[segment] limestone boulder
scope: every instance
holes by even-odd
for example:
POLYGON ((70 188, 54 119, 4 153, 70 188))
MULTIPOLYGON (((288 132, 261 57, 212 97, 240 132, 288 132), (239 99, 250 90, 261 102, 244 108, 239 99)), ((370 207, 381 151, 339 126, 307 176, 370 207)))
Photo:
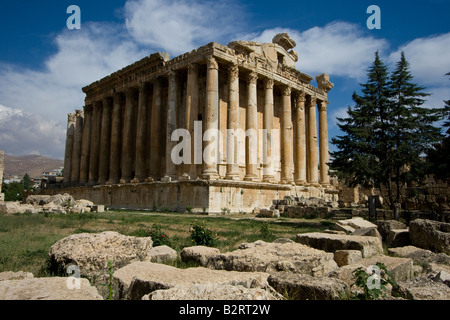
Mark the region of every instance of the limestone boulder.
POLYGON ((51 202, 51 196, 49 195, 28 195, 25 201, 28 204, 39 205, 43 205, 48 203, 51 202))
POLYGON ((372 228, 376 228, 377 226, 369 221, 368 221, 363 218, 359 217, 354 217, 356 218, 339 220, 335 223, 335 229, 339 231, 343 231, 349 234, 351 234, 355 232, 355 230, 360 229, 372 228))
POLYGON ((67 209, 71 212, 74 213, 87 213, 91 212, 93 207, 94 207, 94 203, 88 200, 82 199, 78 200, 74 200, 76 201, 67 209))
POLYGON ((445 284, 450 287, 450 273, 446 271, 440 270, 433 278, 434 281, 437 282, 441 282, 445 284))
POLYGON ((386 239, 386 243, 388 247, 402 247, 407 246, 411 244, 409 233, 409 229, 391 229, 386 239))
POLYGON ((428 249, 433 251, 440 252, 450 255, 450 223, 439 222, 430 220, 420 219, 416 219, 411 221, 409 227, 409 232, 412 246, 413 245, 424 249, 428 249))
POLYGON ((450 300, 450 288, 445 284, 439 281, 435 281, 432 279, 425 277, 419 277, 406 281, 401 281, 397 282, 398 287, 392 289, 392 294, 399 296, 405 299, 412 300, 450 300))
POLYGON ((34 278, 34 276, 32 273, 20 271, 16 272, 8 271, 4 272, 0 272, 0 281, 9 280, 20 280, 28 278, 34 278))
POLYGON ((444 271, 450 273, 450 258, 447 254, 441 253, 435 253, 429 250, 423 249, 417 247, 411 246, 404 246, 406 247, 389 248, 388 250, 389 254, 395 256, 408 258, 412 259, 415 266, 421 269, 416 271, 420 273, 424 272, 427 276, 432 277, 436 276, 440 271, 444 271))
POLYGON ((157 246, 150 249, 149 254, 151 256, 150 261, 158 263, 166 263, 174 261, 177 259, 177 252, 173 249, 166 245, 160 245, 162 246, 157 246))
POLYGON ((221 254, 210 258, 207 265, 210 268, 217 269, 241 271, 254 272, 254 271, 267 272, 288 271, 296 273, 303 273, 319 277, 323 276, 338 267, 333 258, 333 254, 294 242, 278 243, 266 243, 262 241, 257 241, 253 243, 240 245, 238 250, 221 254))
POLYGON ((220 254, 220 249, 204 246, 192 246, 183 248, 180 254, 181 259, 185 262, 193 262, 199 264, 197 265, 205 266, 207 265, 209 258, 220 254))
POLYGON ((288 299, 301 300, 340 300, 340 293, 345 293, 348 291, 349 287, 344 281, 334 278, 323 277, 319 278, 304 274, 300 274, 288 272, 278 272, 270 275, 268 282, 274 289, 288 299))
POLYGON ((346 265, 333 272, 328 276, 339 279, 345 282, 350 286, 355 280, 353 277, 353 271, 358 268, 361 267, 365 269, 379 262, 383 263, 386 267, 389 272, 393 275, 395 281, 405 281, 410 280, 413 276, 413 264, 412 259, 396 257, 392 257, 383 255, 379 255, 368 258, 363 259, 354 264, 346 265))
POLYGON ((8 280, 0 281, 0 300, 102 300, 102 298, 95 287, 91 285, 87 279, 83 278, 75 279, 79 281, 79 286, 74 286, 74 284, 70 283, 71 279, 67 277, 50 277, 46 278, 26 278, 19 280, 8 280))
POLYGON ((94 234, 84 233, 71 235, 56 242, 49 250, 49 255, 51 263, 55 269, 64 270, 71 264, 76 264, 80 269, 80 275, 89 277, 93 276, 97 273, 106 273, 108 266, 108 261, 112 260, 115 268, 119 268, 129 263, 136 261, 149 261, 151 257, 152 241, 150 237, 135 237, 122 235, 116 232, 110 231, 94 234))
POLYGON ((345 265, 354 264, 358 262, 362 259, 362 254, 360 250, 336 250, 334 253, 334 259, 340 268, 341 267, 345 265))
POLYGON ((160 289, 168 289, 180 286, 191 286, 195 284, 238 285, 248 288, 264 288, 268 286, 267 279, 270 274, 261 272, 242 272, 219 270, 214 270, 202 267, 182 269, 177 268, 167 265, 149 262, 133 262, 115 271, 114 276, 114 280, 118 299, 140 300, 144 295, 160 289))
POLYGON ((365 236, 378 237, 382 242, 382 237, 380 233, 378 231, 376 227, 368 227, 366 228, 360 228, 355 230, 352 234, 352 235, 359 236, 365 236))
POLYGON ((366 258, 383 253, 382 242, 378 237, 356 236, 352 235, 330 234, 328 233, 314 232, 312 233, 298 234, 296 238, 296 242, 321 250, 328 252, 334 252, 337 250, 357 250, 361 251, 363 257, 366 258))
POLYGON ((20 202, 16 201, 7 201, 5 202, 0 202, 0 214, 9 215, 15 214, 32 213, 38 213, 39 211, 36 207, 30 204, 21 204, 20 202))
POLYGON ((392 229, 406 229, 407 227, 405 224, 399 221, 395 220, 377 220, 376 223, 379 232, 384 240, 388 237, 389 233, 392 229))
POLYGON ((188 286, 185 285, 181 286, 177 286, 164 290, 157 290, 149 294, 143 296, 142 300, 277 300, 277 297, 267 290, 260 288, 247 288, 240 285, 218 284, 195 284, 188 286))

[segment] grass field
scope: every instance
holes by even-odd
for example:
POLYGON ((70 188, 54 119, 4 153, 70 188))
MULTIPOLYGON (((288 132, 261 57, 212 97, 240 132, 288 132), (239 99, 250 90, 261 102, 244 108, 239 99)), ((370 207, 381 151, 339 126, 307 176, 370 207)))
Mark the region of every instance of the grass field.
POLYGON ((184 247, 193 245, 190 235, 190 228, 195 221, 203 223, 217 234, 218 240, 217 248, 222 252, 234 250, 241 242, 251 242, 261 239, 269 242, 281 237, 295 239, 296 234, 315 231, 319 231, 330 228, 331 222, 326 220, 312 219, 256 219, 251 215, 212 216, 174 213, 162 213, 109 211, 102 213, 74 214, 25 214, 6 216, 0 216, 0 272, 7 271, 23 271, 30 272, 39 277, 48 276, 46 266, 49 248, 58 240, 75 233, 96 233, 106 231, 116 231, 124 235, 139 236, 149 236, 149 231, 154 224, 159 224, 162 230, 169 238, 171 247, 179 252, 184 247))

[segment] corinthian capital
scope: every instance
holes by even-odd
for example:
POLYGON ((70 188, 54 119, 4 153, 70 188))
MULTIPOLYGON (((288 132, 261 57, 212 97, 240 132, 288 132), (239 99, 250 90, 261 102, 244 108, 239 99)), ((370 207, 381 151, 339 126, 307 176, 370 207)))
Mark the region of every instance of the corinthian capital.
POLYGON ((251 84, 256 84, 257 82, 258 76, 256 72, 251 72, 248 76, 248 82, 251 84))
POLYGON ((210 69, 218 69, 218 64, 216 59, 215 59, 212 55, 207 58, 207 68, 210 69))
POLYGON ((327 106, 328 102, 326 101, 321 101, 318 106, 319 111, 327 111, 327 106))
POLYGON ((239 75, 239 69, 238 65, 234 64, 228 67, 228 74, 230 82, 233 82, 234 80, 238 79, 239 75))
POLYGON ((270 78, 266 79, 265 79, 264 83, 265 87, 265 89, 273 89, 274 84, 274 80, 272 79, 268 79, 270 78))
POLYGON ((292 91, 291 87, 286 85, 284 85, 281 87, 282 93, 282 95, 285 96, 289 96, 291 95, 291 91, 292 91))

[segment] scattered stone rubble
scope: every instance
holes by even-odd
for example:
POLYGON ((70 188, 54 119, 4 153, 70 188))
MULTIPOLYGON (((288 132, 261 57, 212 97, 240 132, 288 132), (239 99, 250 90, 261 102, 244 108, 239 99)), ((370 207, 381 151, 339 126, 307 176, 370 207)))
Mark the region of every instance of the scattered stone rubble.
POLYGON ((92 201, 81 199, 76 201, 70 194, 45 195, 29 195, 23 204, 18 201, 12 201, 0 202, 0 214, 11 215, 11 214, 36 213, 44 212, 45 213, 77 213, 100 212, 104 211, 104 205, 95 205, 92 201))
POLYGON ((358 267, 367 268, 379 262, 383 263, 394 277, 398 287, 389 287, 390 298, 403 299, 450 300, 450 257, 447 252, 449 245, 445 240, 450 233, 449 224, 425 221, 414 221, 408 227, 393 221, 378 221, 376 225, 361 218, 335 221, 336 227, 346 229, 337 233, 317 232, 297 235, 296 242, 285 238, 278 239, 271 243, 260 240, 249 243, 243 243, 234 251, 221 253, 218 249, 201 246, 185 247, 179 254, 167 246, 155 247, 149 237, 140 238, 121 235, 115 232, 104 232, 96 234, 78 234, 61 239, 50 248, 49 255, 55 270, 63 270, 72 265, 79 266, 83 289, 75 292, 67 290, 67 277, 35 278, 29 273, 0 273, 0 299, 97 299, 107 297, 108 261, 113 261, 113 277, 110 283, 115 299, 149 300, 168 299, 190 300, 195 299, 245 300, 298 299, 337 300, 360 289, 352 287, 354 280, 352 272, 358 267), (382 250, 393 230, 403 230, 404 236, 408 235, 414 245, 388 247, 388 253, 382 250), (194 262, 201 266, 183 269, 164 264, 179 258, 185 262, 194 262), (431 250, 424 248, 428 245, 428 237, 435 237, 436 231, 443 242, 431 250), (416 232, 414 224, 427 226, 416 232), (422 242, 413 240, 417 238, 427 240, 422 242))

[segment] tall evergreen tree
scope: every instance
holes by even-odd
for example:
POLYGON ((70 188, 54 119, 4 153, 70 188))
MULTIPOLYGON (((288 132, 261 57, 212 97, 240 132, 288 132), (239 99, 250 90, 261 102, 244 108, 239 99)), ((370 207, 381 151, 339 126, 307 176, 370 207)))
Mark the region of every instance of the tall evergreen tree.
POLYGON ((354 108, 348 108, 348 118, 338 118, 340 128, 346 135, 337 137, 331 140, 340 150, 331 154, 334 159, 331 164, 331 168, 337 170, 350 186, 362 185, 377 188, 394 213, 394 217, 398 219, 401 200, 401 189, 409 182, 422 180, 426 172, 426 163, 421 157, 430 145, 439 139, 439 129, 433 127, 433 122, 437 120, 436 110, 421 107, 427 94, 422 92, 423 88, 413 83, 408 64, 403 53, 390 78, 387 69, 376 52, 375 60, 372 66, 368 71, 368 83, 361 84, 363 96, 353 93, 353 99, 356 104, 354 108))
MULTIPOLYGON (((443 125, 444 131, 446 128, 445 136, 440 143, 436 144, 428 151, 427 158, 428 162, 430 166, 430 173, 432 173, 437 177, 441 179, 446 179, 450 178, 450 100, 444 101, 444 106, 441 110, 442 112, 442 116, 445 120, 443 125)), ((450 76, 450 72, 446 74, 450 76)))

